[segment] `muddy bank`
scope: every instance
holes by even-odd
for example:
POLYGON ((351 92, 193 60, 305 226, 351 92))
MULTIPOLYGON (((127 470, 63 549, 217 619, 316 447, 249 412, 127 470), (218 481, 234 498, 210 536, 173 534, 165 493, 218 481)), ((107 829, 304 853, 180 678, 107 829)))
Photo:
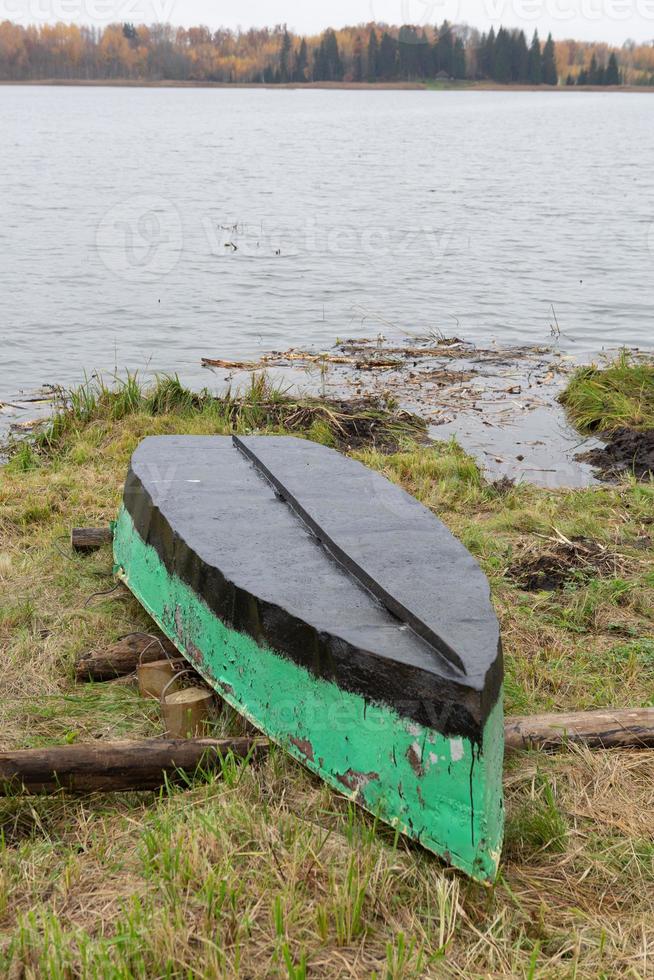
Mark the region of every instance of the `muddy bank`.
POLYGON ((613 578, 625 572, 629 564, 623 557, 596 541, 581 536, 570 540, 559 534, 554 538, 545 539, 543 549, 535 552, 533 543, 528 544, 524 551, 505 571, 505 576, 523 591, 559 591, 572 584, 598 578, 613 578))
POLYGON ((602 480, 609 481, 618 480, 628 473, 632 473, 639 479, 648 479, 654 476, 654 430, 639 431, 627 428, 622 428, 609 435, 602 436, 607 440, 607 444, 579 454, 578 458, 594 467, 602 480))

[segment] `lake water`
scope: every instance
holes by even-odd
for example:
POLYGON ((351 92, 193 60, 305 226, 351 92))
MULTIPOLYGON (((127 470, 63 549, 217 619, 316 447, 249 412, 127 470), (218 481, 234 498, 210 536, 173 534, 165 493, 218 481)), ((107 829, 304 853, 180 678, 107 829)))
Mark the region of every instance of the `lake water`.
POLYGON ((571 93, 62 88, 0 86, 0 402, 42 383, 74 384, 92 369, 137 368, 153 372, 177 372, 192 385, 214 380, 200 365, 201 356, 246 357, 295 345, 330 345, 337 337, 436 331, 486 343, 548 342, 555 312, 564 349, 585 354, 618 344, 652 346, 654 269, 654 98, 639 94, 571 93))

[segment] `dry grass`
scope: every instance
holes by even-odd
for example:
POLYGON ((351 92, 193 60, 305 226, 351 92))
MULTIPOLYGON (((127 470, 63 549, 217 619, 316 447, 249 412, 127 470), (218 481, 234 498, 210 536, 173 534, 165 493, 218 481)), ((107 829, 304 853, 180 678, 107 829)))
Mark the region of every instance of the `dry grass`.
MULTIPOLYGON (((252 977, 647 977, 654 971, 654 753, 574 751, 557 757, 527 752, 507 761, 505 783, 508 819, 504 865, 494 890, 478 887, 358 811, 278 751, 258 767, 235 768, 186 792, 71 799, 7 799, 0 802, 0 973, 11 978, 252 977)), ((511 712, 651 704, 654 687, 654 583, 651 543, 654 486, 628 483, 609 489, 551 493, 521 486, 501 493, 484 482, 474 464, 453 444, 383 456, 373 450, 359 454, 433 507, 477 555, 488 573, 503 628, 507 658, 507 708, 511 712), (618 575, 573 579, 557 592, 524 592, 504 574, 527 544, 544 552, 557 534, 596 542, 625 558, 618 575)), ((153 416, 140 404, 115 421, 96 413, 67 430, 44 457, 24 449, 0 475, 0 747, 25 746, 107 737, 158 733, 158 713, 131 689, 111 684, 74 687, 72 666, 77 653, 149 624, 136 602, 121 591, 85 600, 113 586, 109 548, 88 559, 69 555, 64 538, 72 524, 105 524, 115 513, 130 452, 145 434, 178 432, 213 433, 248 424, 188 404, 153 416)), ((226 713, 222 728, 240 731, 238 718, 226 713)))

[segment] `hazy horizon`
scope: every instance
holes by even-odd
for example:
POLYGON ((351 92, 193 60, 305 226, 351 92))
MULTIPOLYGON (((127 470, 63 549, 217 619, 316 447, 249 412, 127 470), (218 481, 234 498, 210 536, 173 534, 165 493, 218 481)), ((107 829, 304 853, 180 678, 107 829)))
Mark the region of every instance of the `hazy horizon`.
POLYGON ((654 0, 465 0, 406 0, 319 0, 309 7, 296 0, 278 0, 273 4, 264 0, 225 0, 220 4, 207 0, 59 0, 0 0, 0 19, 25 25, 62 22, 101 27, 116 21, 143 23, 165 22, 184 27, 203 25, 215 30, 221 27, 246 30, 251 27, 270 27, 284 23, 297 34, 316 34, 329 27, 337 28, 369 23, 430 25, 444 20, 486 30, 492 27, 521 28, 530 36, 536 28, 543 37, 551 32, 556 40, 571 38, 582 41, 595 41, 621 46, 629 39, 643 44, 654 39, 654 0))

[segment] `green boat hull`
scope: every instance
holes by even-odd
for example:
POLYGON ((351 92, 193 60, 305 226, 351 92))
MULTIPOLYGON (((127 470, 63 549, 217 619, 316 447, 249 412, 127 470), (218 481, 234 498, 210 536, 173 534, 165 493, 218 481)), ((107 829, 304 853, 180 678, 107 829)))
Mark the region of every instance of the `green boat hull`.
POLYGON ((504 748, 502 694, 487 717, 480 741, 448 736, 399 714, 386 703, 377 703, 319 677, 275 650, 260 646, 252 637, 228 627, 188 585, 167 569, 156 550, 141 538, 126 507, 121 508, 114 530, 115 571, 174 644, 222 698, 281 747, 342 794, 477 880, 490 883, 497 876, 503 832, 502 770, 504 748))

